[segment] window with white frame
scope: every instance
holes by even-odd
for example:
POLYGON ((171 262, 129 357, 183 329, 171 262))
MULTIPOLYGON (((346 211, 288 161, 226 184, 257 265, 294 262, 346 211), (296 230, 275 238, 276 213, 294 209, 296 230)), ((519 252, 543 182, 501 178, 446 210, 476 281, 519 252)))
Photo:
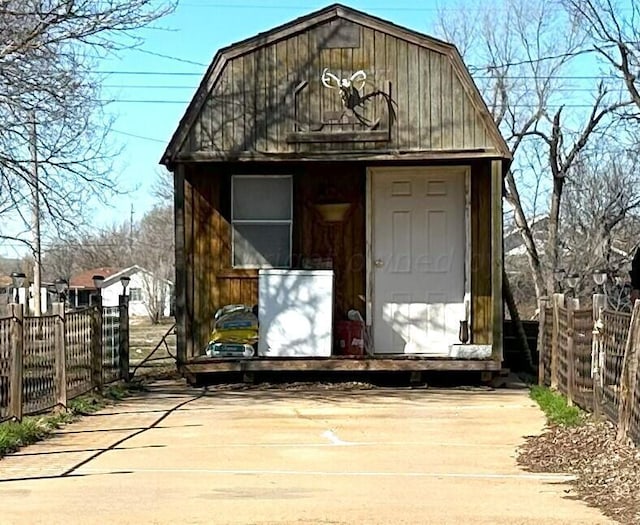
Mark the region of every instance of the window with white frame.
POLYGON ((134 302, 138 301, 138 302, 143 300, 143 296, 142 289, 140 288, 130 288, 129 291, 129 300, 134 302))
POLYGON ((234 268, 262 268, 266 267, 289 268, 291 261, 292 195, 292 177, 288 175, 233 175, 232 180, 232 264, 234 268))

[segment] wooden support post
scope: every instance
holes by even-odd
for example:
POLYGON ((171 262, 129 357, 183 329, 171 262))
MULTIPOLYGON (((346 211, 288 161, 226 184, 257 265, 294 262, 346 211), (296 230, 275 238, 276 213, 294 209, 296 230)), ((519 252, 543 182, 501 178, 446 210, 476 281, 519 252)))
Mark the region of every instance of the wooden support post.
POLYGON ((23 306, 20 304, 10 304, 10 313, 12 317, 11 332, 11 361, 10 384, 10 401, 9 412, 12 417, 19 421, 22 421, 23 411, 23 360, 24 338, 24 326, 23 322, 24 314, 23 306))
POLYGON ((618 441, 625 441, 628 435, 633 411, 633 405, 635 398, 635 382, 638 365, 638 357, 640 345, 640 301, 636 301, 633 309, 629 331, 625 347, 621 376, 620 385, 618 421, 618 441))
POLYGON ((539 313, 538 338, 537 342, 538 356, 538 384, 542 386, 545 381, 545 366, 544 357, 546 353, 552 351, 544 347, 546 336, 545 338, 546 320, 546 310, 548 302, 548 297, 541 297, 538 303, 539 307, 539 313))
POLYGON ((602 378, 604 359, 602 352, 601 336, 602 324, 602 313, 606 305, 606 296, 603 294, 595 294, 593 297, 593 320, 594 324, 592 340, 592 351, 591 374, 593 385, 593 414, 596 419, 600 419, 602 412, 602 378))
POLYGON ((550 385, 552 389, 557 389, 558 383, 558 348, 559 326, 559 308, 564 306, 564 294, 553 294, 552 298, 553 316, 552 346, 551 349, 551 383, 550 385))
POLYGON ((175 255, 176 283, 175 290, 176 302, 175 307, 177 343, 177 364, 178 368, 187 361, 187 338, 188 334, 187 329, 187 279, 186 275, 187 267, 185 248, 186 248, 185 229, 185 181, 184 166, 178 165, 174 174, 175 245, 175 255))
POLYGON ((52 306, 53 313, 56 317, 55 332, 55 387, 57 404, 65 408, 67 407, 67 391, 66 368, 66 351, 65 328, 65 312, 64 303, 53 303, 52 306))
POLYGON ((92 324, 92 344, 91 361, 92 365, 91 370, 92 382, 92 386, 97 389, 101 390, 103 385, 102 362, 102 320, 103 310, 100 295, 98 295, 98 304, 94 306, 92 324))
POLYGON ((130 364, 129 330, 128 295, 119 295, 119 344, 118 349, 119 371, 120 379, 127 382, 130 380, 129 368, 130 364))
POLYGON ((492 356, 494 360, 503 362, 503 326, 504 322, 503 303, 503 269, 504 265, 503 248, 503 165, 501 160, 492 160, 491 165, 491 258, 492 262, 491 271, 492 335, 491 339, 492 347, 492 356))
POLYGON ((567 353, 566 357, 567 367, 567 373, 566 377, 567 381, 566 390, 567 406, 573 406, 573 400, 575 388, 575 379, 576 367, 574 347, 575 319, 574 313, 579 307, 578 299, 569 299, 567 303, 567 353))

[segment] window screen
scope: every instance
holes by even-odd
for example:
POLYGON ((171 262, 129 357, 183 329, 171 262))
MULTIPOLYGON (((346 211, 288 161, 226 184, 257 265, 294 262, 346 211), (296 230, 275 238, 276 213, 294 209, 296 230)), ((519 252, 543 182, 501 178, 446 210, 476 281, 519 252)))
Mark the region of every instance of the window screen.
POLYGON ((289 267, 291 258, 292 191, 292 176, 235 175, 232 180, 233 267, 244 268, 277 267, 289 267))

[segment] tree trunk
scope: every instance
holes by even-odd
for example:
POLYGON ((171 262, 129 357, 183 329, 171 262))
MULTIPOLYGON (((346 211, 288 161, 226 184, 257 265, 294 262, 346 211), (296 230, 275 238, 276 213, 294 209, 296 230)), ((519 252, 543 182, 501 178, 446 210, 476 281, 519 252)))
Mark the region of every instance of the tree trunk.
POLYGON ((503 297, 507 305, 515 332, 519 352, 522 356, 528 372, 535 373, 535 367, 533 361, 531 350, 530 350, 527 338, 511 289, 507 273, 503 269, 503 297))
POLYGON ((553 192, 551 198, 551 203, 549 217, 548 230, 547 249, 549 260, 549 268, 547 284, 547 289, 549 293, 553 293, 555 285, 554 280, 554 272, 558 269, 559 257, 559 241, 558 237, 560 218, 560 206, 564 182, 564 176, 556 176, 554 173, 553 186, 553 192))
POLYGON ((520 199, 515 180, 511 171, 508 171, 506 178, 506 182, 509 194, 508 200, 514 208, 514 216, 516 225, 520 232, 525 246, 527 258, 533 279, 537 300, 546 295, 545 285, 540 260, 531 229, 527 221, 520 199))

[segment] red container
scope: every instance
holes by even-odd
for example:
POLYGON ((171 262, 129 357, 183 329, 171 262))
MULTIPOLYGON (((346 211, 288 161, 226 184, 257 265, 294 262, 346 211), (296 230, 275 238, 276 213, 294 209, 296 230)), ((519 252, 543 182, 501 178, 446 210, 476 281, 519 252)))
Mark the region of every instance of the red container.
POLYGON ((360 356, 364 355, 364 323, 360 321, 336 321, 336 330, 338 346, 338 353, 341 355, 349 355, 360 356))

